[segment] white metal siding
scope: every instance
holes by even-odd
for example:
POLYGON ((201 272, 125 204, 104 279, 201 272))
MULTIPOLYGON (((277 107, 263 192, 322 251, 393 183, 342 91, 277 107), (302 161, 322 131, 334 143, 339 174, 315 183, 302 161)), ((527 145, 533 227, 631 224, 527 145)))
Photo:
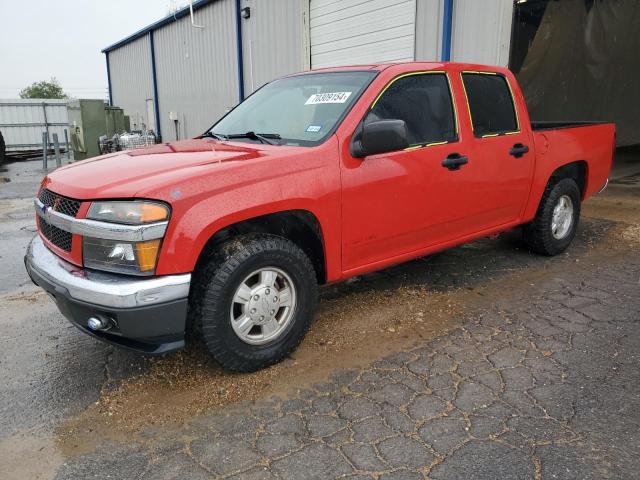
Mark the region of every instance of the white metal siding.
POLYGON ((416 0, 310 0, 310 21, 311 65, 315 68, 353 64, 378 63, 408 61, 414 60, 415 34, 416 0))
MULTIPOLYGON (((304 44, 307 32, 303 31, 304 15, 308 15, 308 0, 269 0, 267 4, 264 0, 242 0, 242 7, 249 7, 251 14, 249 19, 242 19, 243 51, 245 87, 245 95, 249 94, 267 82, 284 75, 301 71, 308 67, 308 61, 304 61, 304 44)), ((304 28, 308 30, 308 24, 304 28)))
POLYGON ((194 12, 195 23, 206 28, 200 29, 192 27, 188 16, 160 28, 154 32, 154 36, 161 131, 164 140, 173 140, 175 136, 174 122, 169 119, 169 111, 177 112, 179 122, 180 138, 192 137, 201 133, 238 102, 238 91, 236 53, 235 4, 234 0, 218 0, 194 12))
POLYGON ((509 55, 513 4, 512 0, 456 0, 454 4, 454 14, 452 40, 452 61, 469 62, 507 66, 509 59, 509 55))
POLYGON ((147 35, 131 42, 109 53, 110 73, 113 105, 123 108, 125 114, 130 116, 131 129, 156 128, 152 118, 148 118, 147 100, 153 99, 152 73, 149 36, 147 35))
POLYGON ((45 120, 43 106, 44 101, 46 104, 46 113, 51 143, 53 133, 57 133, 60 144, 64 144, 64 130, 68 128, 67 100, 41 99, 0 99, 0 129, 2 133, 8 150, 20 150, 42 148, 42 134, 45 130, 45 120))
POLYGON ((416 17, 415 60, 422 61, 439 61, 441 57, 442 41, 442 28, 443 22, 444 4, 443 0, 417 0, 416 13, 416 17))

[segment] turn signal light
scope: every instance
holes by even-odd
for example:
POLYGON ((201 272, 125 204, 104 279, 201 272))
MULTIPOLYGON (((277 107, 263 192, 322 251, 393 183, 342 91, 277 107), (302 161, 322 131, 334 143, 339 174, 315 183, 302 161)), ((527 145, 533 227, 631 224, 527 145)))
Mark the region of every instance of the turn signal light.
POLYGON ((142 242, 135 244, 136 252, 137 253, 136 257, 140 271, 145 272, 150 271, 155 269, 160 244, 160 240, 150 240, 152 241, 142 242))

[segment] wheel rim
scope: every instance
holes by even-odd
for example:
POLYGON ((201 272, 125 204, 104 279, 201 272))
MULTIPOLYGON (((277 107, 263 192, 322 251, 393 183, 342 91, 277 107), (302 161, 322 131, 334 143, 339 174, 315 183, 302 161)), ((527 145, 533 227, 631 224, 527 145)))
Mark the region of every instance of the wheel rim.
POLYGON ((558 240, 565 238, 570 231, 573 223, 574 213, 573 203, 570 197, 566 195, 562 195, 559 199, 553 211, 551 229, 553 237, 558 240))
POLYGON ((232 327, 239 339, 248 344, 259 345, 273 341, 280 337, 286 330, 294 315, 296 303, 296 287, 287 273, 275 267, 266 267, 253 272, 244 279, 237 288, 233 298, 230 310, 230 318, 232 327))

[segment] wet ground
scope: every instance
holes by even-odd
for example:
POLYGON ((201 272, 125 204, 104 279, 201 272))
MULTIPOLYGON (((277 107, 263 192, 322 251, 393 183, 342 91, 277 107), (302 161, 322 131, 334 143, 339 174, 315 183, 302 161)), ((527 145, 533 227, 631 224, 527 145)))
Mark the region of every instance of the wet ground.
POLYGON ((317 320, 298 352, 278 366, 252 375, 227 375, 195 348, 162 359, 148 360, 97 342, 76 331, 60 315, 48 298, 29 283, 20 262, 31 233, 30 199, 41 175, 35 163, 13 164, 3 175, 13 181, 0 184, 0 455, 8 478, 600 478, 632 478, 640 465, 638 432, 640 399, 638 350, 640 339, 640 171, 627 163, 606 193, 586 204, 579 236, 568 253, 552 259, 534 256, 523 250, 516 234, 485 240, 323 290, 317 320))

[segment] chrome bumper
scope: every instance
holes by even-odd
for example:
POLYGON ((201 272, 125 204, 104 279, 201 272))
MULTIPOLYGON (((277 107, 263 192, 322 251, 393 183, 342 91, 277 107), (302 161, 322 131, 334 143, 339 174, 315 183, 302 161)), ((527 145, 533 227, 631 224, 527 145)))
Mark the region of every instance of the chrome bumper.
POLYGON ((191 274, 172 275, 141 279, 83 269, 70 264, 52 253, 43 243, 40 237, 36 235, 29 245, 25 259, 25 265, 31 277, 38 276, 52 284, 67 291, 70 298, 78 301, 109 308, 130 308, 150 306, 187 298, 189 293, 191 274))

